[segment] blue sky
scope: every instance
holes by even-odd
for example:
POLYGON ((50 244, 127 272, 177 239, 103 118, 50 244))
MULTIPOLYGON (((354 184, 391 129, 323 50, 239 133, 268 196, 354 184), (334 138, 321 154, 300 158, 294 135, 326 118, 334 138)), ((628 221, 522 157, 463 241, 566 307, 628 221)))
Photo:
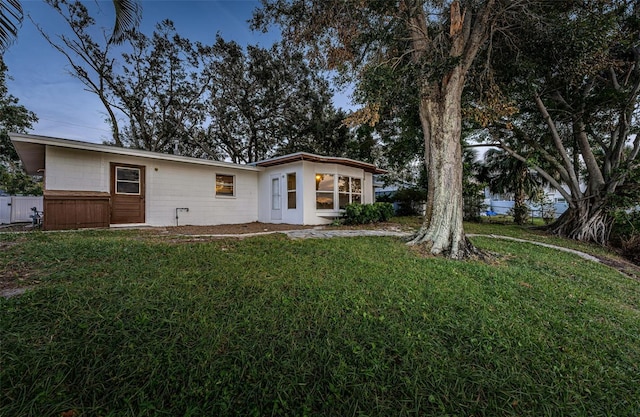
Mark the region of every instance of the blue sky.
MULTIPOLYGON (((39 122, 30 133, 72 139, 99 143, 110 137, 104 109, 96 96, 84 90, 82 84, 68 74, 68 65, 64 57, 47 43, 29 19, 25 18, 17 40, 4 55, 4 59, 9 68, 9 75, 14 79, 9 82, 9 92, 18 98, 20 102, 39 117, 39 122)), ((274 31, 266 34, 251 31, 247 22, 260 1, 238 0, 203 0, 199 1, 181 0, 142 0, 142 19, 140 30, 150 36, 156 23, 167 18, 174 21, 178 33, 191 40, 212 44, 218 32, 227 40, 234 40, 241 44, 257 44, 268 48, 279 35, 274 31)), ((68 29, 54 11, 40 0, 22 0, 23 9, 52 36, 68 29)), ((113 24, 113 9, 111 0, 92 0, 86 2, 98 24, 106 28, 111 28, 113 24)), ((346 99, 340 97, 336 105, 346 108, 346 99)))

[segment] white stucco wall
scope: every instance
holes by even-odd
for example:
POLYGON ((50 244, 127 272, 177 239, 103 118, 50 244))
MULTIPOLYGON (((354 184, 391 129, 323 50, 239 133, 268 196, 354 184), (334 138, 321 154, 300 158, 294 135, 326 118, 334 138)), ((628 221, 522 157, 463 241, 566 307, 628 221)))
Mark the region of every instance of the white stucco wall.
POLYGON ((109 192, 109 160, 105 161, 103 154, 97 152, 93 152, 47 146, 45 152, 45 163, 44 186, 45 190, 88 191, 109 192))
POLYGON ((171 226, 176 224, 176 208, 188 208, 188 211, 178 211, 179 225, 208 225, 241 223, 257 221, 268 223, 280 223, 313 225, 328 224, 341 215, 340 210, 316 210, 315 175, 323 174, 343 175, 362 179, 362 203, 372 203, 374 199, 372 174, 359 168, 336 164, 299 161, 266 168, 237 168, 230 165, 214 166, 128 155, 120 155, 97 151, 72 149, 46 145, 45 190, 53 190, 110 192, 110 163, 117 163, 145 166, 145 223, 154 226, 171 226), (235 197, 215 197, 215 174, 235 175, 235 197), (271 203, 271 181, 274 176, 280 177, 281 197, 281 219, 274 218, 271 203), (297 202, 295 210, 287 208, 287 177, 288 173, 296 173, 296 190, 297 202))
POLYGON ((188 208, 189 212, 183 211, 178 212, 180 225, 205 225, 228 224, 258 221, 258 170, 235 169, 231 167, 219 167, 112 154, 47 146, 46 153, 45 190, 53 190, 110 192, 110 162, 145 166, 145 198, 146 223, 153 226, 171 226, 176 224, 176 208, 188 208), (215 174, 235 175, 235 197, 215 197, 215 174))
POLYGON ((338 210, 316 210, 316 188, 315 178, 316 174, 332 174, 336 176, 343 175, 363 179, 363 203, 373 203, 373 178, 371 173, 366 173, 363 169, 350 167, 338 164, 330 164, 305 161, 299 161, 292 163, 279 165, 267 168, 260 174, 259 185, 259 221, 263 222, 314 225, 329 224, 336 218, 341 216, 342 212, 338 210), (282 213, 281 221, 272 219, 271 202, 271 181, 274 175, 281 177, 282 213), (287 209, 286 175, 296 172, 297 188, 297 200, 296 209, 287 209))
POLYGON ((272 223, 301 224, 305 224, 303 215, 305 202, 303 199, 302 186, 303 188, 303 161, 265 168, 259 175, 259 201, 258 205, 259 217, 259 222, 272 223), (275 175, 280 178, 281 194, 282 198, 281 207, 281 219, 274 219, 272 213, 271 189, 272 179, 275 175), (289 209, 287 202, 287 174, 296 173, 296 209, 289 209))

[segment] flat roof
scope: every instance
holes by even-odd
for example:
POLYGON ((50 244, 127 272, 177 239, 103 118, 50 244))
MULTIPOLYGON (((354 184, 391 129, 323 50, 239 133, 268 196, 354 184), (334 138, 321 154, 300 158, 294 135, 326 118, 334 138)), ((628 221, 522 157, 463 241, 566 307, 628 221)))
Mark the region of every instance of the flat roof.
POLYGON ((304 152, 300 152, 272 158, 245 165, 228 162, 189 157, 114 146, 45 136, 14 133, 9 134, 14 146, 23 163, 26 172, 31 175, 37 175, 45 169, 45 146, 82 150, 127 156, 140 157, 144 158, 228 168, 259 172, 262 168, 300 161, 308 161, 320 163, 331 163, 363 169, 364 171, 376 174, 382 174, 388 172, 371 164, 347 158, 323 156, 304 152))
POLYGON ((308 161, 320 163, 331 163, 360 168, 367 172, 370 172, 376 174, 382 174, 387 173, 387 171, 376 167, 375 165, 368 163, 347 158, 337 157, 329 157, 303 152, 295 153, 260 161, 252 164, 259 167, 268 167, 299 161, 308 161))
POLYGON ((81 141, 26 134, 10 133, 9 135, 17 152, 21 159, 26 172, 31 175, 36 175, 42 172, 45 168, 45 146, 51 146, 70 149, 74 149, 128 156, 140 157, 144 158, 210 166, 244 170, 257 172, 261 170, 254 166, 182 156, 147 151, 143 150, 119 147, 108 145, 85 142, 81 141))

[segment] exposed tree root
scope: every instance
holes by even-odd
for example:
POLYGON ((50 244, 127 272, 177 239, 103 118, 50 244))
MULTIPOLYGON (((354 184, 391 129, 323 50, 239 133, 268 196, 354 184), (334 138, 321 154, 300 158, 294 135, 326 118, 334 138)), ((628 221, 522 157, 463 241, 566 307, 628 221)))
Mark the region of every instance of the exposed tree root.
POLYGON ((602 245, 606 245, 610 236, 612 225, 612 220, 606 213, 602 212, 594 214, 589 214, 585 209, 578 213, 578 210, 568 210, 555 222, 550 225, 547 229, 549 233, 580 241, 589 242, 593 242, 602 245))
POLYGON ((434 256, 442 256, 459 260, 479 260, 485 262, 494 262, 500 255, 487 251, 482 250, 474 246, 468 238, 462 232, 462 237, 458 239, 451 245, 444 244, 438 245, 434 244, 434 237, 425 228, 421 228, 415 235, 411 237, 407 244, 411 246, 421 246, 424 252, 434 256), (444 249, 449 247, 452 249, 444 249))

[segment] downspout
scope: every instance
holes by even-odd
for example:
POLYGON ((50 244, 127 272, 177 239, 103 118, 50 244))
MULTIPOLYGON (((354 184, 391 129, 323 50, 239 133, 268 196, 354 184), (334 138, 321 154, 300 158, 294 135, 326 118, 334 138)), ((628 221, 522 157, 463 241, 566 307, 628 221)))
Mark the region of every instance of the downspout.
POLYGON ((179 211, 184 211, 189 212, 189 208, 177 208, 175 209, 176 213, 175 217, 176 219, 176 226, 179 226, 179 211))

